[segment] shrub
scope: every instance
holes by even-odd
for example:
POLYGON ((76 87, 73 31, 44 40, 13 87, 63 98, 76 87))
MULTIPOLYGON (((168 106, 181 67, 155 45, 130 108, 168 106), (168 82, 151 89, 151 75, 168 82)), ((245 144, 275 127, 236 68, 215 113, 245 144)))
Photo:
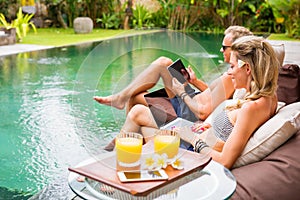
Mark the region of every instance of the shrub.
POLYGON ((27 33, 29 30, 30 25, 33 29, 36 34, 36 28, 32 21, 31 23, 30 21, 31 19, 34 15, 35 14, 28 14, 24 15, 21 8, 19 8, 19 10, 17 14, 17 18, 12 21, 11 23, 7 22, 5 17, 1 12, 0 15, 0 21, 3 26, 7 29, 16 28, 16 33, 19 41, 21 41, 24 36, 25 38, 27 33))

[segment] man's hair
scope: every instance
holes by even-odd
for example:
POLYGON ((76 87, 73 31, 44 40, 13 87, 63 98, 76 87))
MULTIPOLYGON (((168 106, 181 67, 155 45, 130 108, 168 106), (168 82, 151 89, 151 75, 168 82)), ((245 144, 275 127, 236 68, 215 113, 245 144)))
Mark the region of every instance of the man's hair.
POLYGON ((224 34, 226 35, 231 34, 231 41, 232 43, 237 39, 243 36, 252 36, 253 34, 250 30, 242 26, 230 26, 225 30, 224 34))

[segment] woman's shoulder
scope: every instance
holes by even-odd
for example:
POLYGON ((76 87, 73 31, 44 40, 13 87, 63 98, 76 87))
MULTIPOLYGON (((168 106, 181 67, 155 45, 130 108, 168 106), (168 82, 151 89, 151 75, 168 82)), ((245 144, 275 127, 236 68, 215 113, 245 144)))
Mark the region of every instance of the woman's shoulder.
POLYGON ((275 112, 276 111, 277 103, 277 97, 275 96, 270 97, 271 96, 267 97, 261 97, 258 99, 245 102, 241 108, 242 110, 250 112, 255 112, 260 113, 264 112, 265 113, 269 113, 271 114, 275 112))

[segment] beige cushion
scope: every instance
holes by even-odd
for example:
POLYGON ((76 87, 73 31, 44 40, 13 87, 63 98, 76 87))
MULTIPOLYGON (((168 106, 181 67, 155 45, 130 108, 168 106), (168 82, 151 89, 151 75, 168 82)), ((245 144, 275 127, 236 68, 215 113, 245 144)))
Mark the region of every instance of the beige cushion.
POLYGON ((249 140, 244 150, 241 155, 237 160, 233 168, 238 167, 258 161, 259 161, 265 157, 285 142, 300 129, 300 102, 297 102, 286 106, 280 109, 276 115, 270 119, 259 128, 253 135, 249 140))
POLYGON ((272 44, 272 46, 275 52, 277 58, 280 64, 281 67, 283 64, 283 63, 285 56, 285 49, 284 44, 272 44))

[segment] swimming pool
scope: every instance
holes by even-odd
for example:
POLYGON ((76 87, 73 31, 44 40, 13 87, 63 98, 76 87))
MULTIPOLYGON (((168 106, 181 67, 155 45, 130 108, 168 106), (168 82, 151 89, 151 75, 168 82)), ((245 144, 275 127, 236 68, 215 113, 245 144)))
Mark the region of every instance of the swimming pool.
MULTIPOLYGON (((191 33, 187 35, 182 33, 162 31, 155 33, 131 36, 125 36, 99 42, 63 47, 8 56, 0 58, 0 91, 1 110, 0 123, 0 199, 27 199, 38 193, 48 199, 67 199, 70 194, 67 183, 68 167, 73 166, 90 156, 103 152, 102 148, 111 140, 123 124, 125 117, 125 112, 110 107, 97 104, 92 98, 95 95, 108 95, 122 89, 142 70, 152 61, 160 56, 167 56, 173 59, 180 57, 184 60, 185 65, 202 66, 195 69, 199 77, 209 82, 224 71, 224 68, 216 67, 218 62, 224 58, 219 51, 222 39, 222 35, 191 33)), ((159 84, 157 88, 163 86, 159 84)))

